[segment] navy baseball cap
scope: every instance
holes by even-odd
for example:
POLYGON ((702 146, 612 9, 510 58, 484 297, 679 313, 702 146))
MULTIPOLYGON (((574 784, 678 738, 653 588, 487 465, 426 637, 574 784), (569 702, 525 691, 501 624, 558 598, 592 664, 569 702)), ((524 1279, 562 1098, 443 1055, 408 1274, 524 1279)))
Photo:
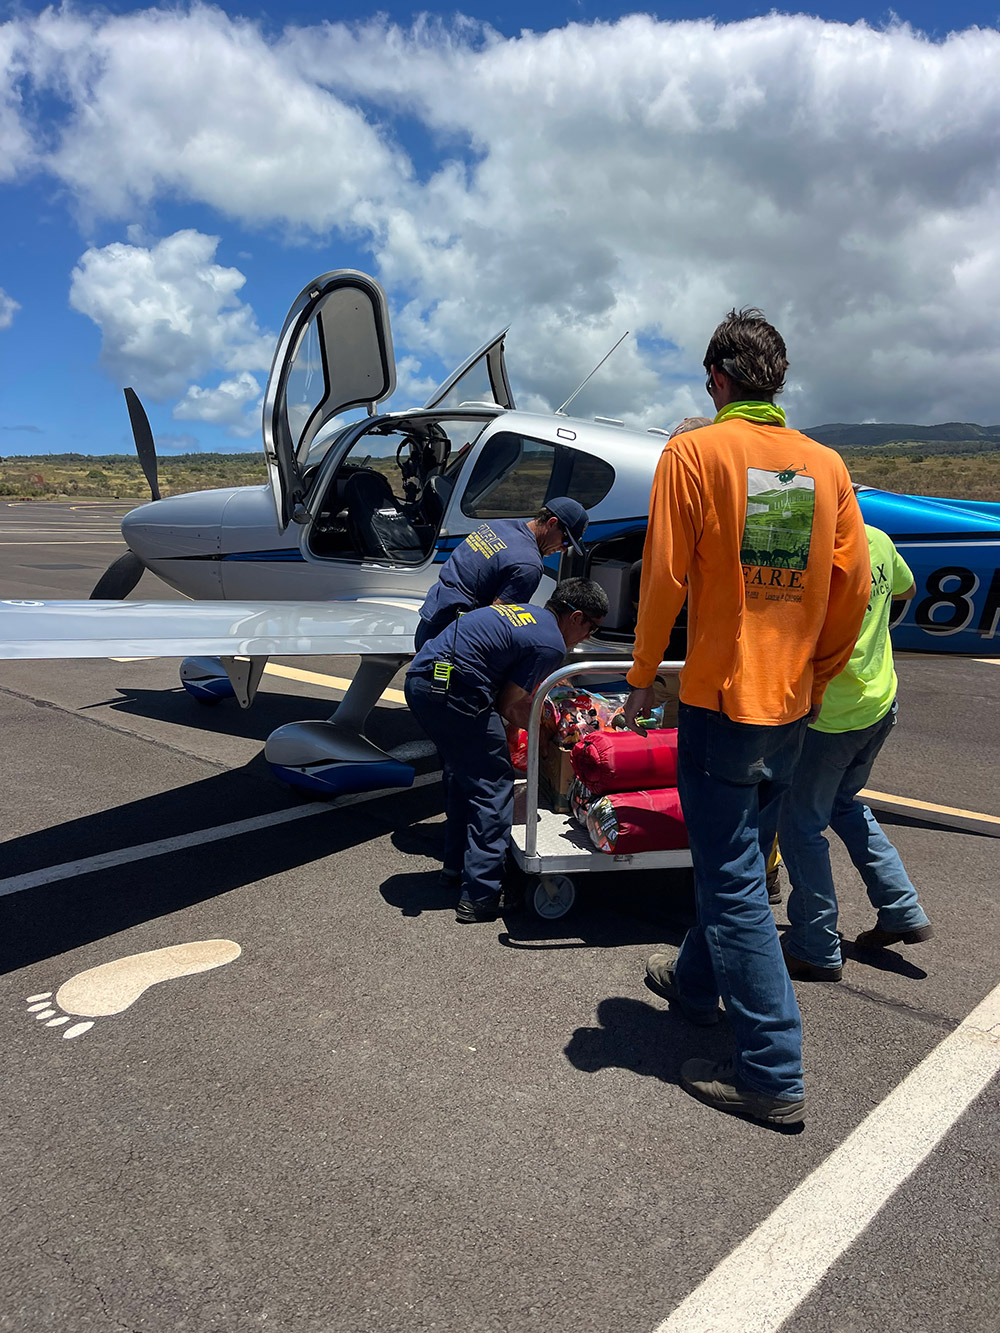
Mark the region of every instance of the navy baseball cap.
POLYGON ((546 500, 545 506, 558 520, 571 546, 580 555, 584 554, 580 541, 586 531, 589 521, 587 513, 580 503, 568 497, 563 496, 546 500))

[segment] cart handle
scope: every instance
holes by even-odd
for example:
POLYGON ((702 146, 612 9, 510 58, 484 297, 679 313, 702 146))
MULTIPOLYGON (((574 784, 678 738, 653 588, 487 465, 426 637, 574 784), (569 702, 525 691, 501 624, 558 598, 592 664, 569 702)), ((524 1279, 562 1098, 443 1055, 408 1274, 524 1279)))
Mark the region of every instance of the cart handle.
MULTIPOLYGON (((589 662, 561 667, 543 680, 534 694, 528 720, 527 739, 525 859, 537 855, 537 831, 538 785, 540 761, 539 746, 540 719, 543 706, 550 689, 559 681, 579 675, 605 673, 609 671, 624 675, 635 664, 632 660, 620 658, 610 661, 589 662)), ((684 665, 684 661, 662 661, 657 669, 657 673, 662 671, 679 672, 684 665)))

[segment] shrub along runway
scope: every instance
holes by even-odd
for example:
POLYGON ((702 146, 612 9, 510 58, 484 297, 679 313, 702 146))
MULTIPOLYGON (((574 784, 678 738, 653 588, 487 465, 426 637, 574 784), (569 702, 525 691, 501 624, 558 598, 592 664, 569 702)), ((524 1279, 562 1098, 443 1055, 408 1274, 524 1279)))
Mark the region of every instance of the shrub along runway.
MULTIPOLYGON (((524 1330, 649 1333, 684 1303, 846 1140, 960 1025, 999 981, 995 839, 898 816, 885 817, 938 931, 927 945, 849 961, 840 985, 799 985, 806 1034, 807 1130, 790 1138, 711 1112, 680 1091, 677 1070, 688 1055, 726 1051, 726 1031, 689 1028, 641 985, 646 954, 680 939, 691 908, 685 880, 594 877, 575 916, 549 926, 513 912, 495 926, 459 927, 435 880, 441 794, 431 760, 419 761, 424 785, 309 817, 284 818, 298 803, 271 779, 259 755, 264 737, 284 720, 325 715, 336 692, 315 680, 270 675, 253 709, 201 709, 179 689, 173 661, 3 663, 0 700, 5 739, 5 833, 0 874, 7 879, 169 838, 173 849, 41 883, 0 898, 4 961, 0 1021, 7 1058, 4 1182, 10 1235, 0 1326, 227 1330, 524 1330), (112 963, 198 943, 226 961, 203 972, 146 965, 141 991, 119 1012, 66 1013, 58 997, 79 1008, 139 964, 112 963), (243 835, 197 842, 188 835, 256 819, 243 835)), ((996 1084, 975 1098, 832 1265, 820 1263, 796 1302, 775 1308, 790 1331, 989 1327, 995 1310, 996 1084)), ((901 722, 871 781, 877 790, 1000 814, 987 758, 997 747, 992 664, 914 658, 901 663, 901 722)), ((111 556, 69 514, 46 544, 0 549, 2 596, 84 596, 111 556)), ((872 919, 859 882, 834 841, 843 930, 851 938, 872 919)), ((387 747, 418 738, 409 714, 393 702, 376 710, 374 738, 387 747)), ((287 666, 348 679, 351 661, 296 661, 287 666)), ((788 1240, 770 1246, 769 1264, 797 1266, 802 1250, 788 1240)), ((903 1154, 915 1134, 910 1107, 885 1155, 903 1154)), ((53 517, 32 505, 36 543, 53 517)), ((164 595, 147 575, 135 596, 164 595)))

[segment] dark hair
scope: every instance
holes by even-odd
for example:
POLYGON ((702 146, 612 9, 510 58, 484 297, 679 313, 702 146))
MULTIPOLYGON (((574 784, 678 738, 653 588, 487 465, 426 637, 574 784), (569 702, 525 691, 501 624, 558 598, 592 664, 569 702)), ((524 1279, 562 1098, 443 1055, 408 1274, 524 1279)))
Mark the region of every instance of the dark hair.
POLYGON ((703 364, 708 371, 714 366, 727 375, 750 396, 771 399, 782 391, 788 364, 785 344, 781 336, 756 307, 746 307, 738 311, 734 308, 714 331, 706 352, 703 364))
POLYGON ((543 524, 555 516, 547 507, 543 506, 539 510, 535 516, 534 521, 543 524))
POLYGON ((609 603, 607 594, 603 587, 595 581, 584 578, 568 578, 559 582, 546 606, 558 615, 567 612, 577 610, 593 622, 599 622, 608 613, 609 603))

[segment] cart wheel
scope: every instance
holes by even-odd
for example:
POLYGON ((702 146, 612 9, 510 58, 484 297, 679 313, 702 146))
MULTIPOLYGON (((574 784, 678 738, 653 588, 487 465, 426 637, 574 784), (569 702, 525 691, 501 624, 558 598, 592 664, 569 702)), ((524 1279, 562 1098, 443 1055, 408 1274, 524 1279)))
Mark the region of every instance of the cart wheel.
POLYGON ((538 916, 548 920, 561 918, 570 911, 575 901, 576 891, 572 881, 566 875, 541 875, 533 890, 529 890, 532 905, 538 916))

